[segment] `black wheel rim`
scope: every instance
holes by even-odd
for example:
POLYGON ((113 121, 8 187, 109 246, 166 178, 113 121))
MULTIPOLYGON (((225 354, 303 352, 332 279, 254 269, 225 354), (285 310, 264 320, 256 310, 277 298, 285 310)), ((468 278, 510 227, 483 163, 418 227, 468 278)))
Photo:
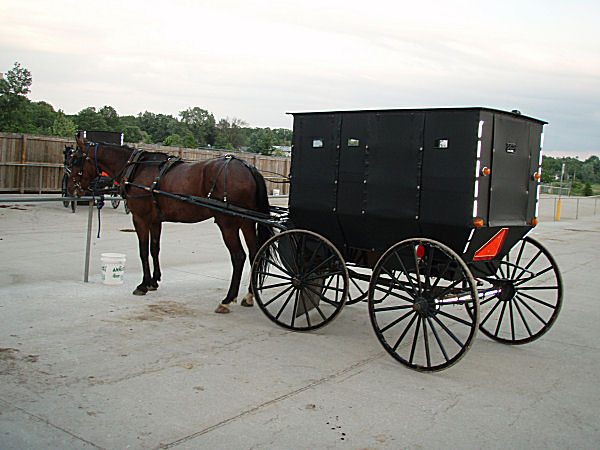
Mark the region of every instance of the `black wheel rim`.
POLYGON ((525 237, 515 245, 503 259, 491 276, 480 278, 485 285, 482 289, 480 330, 488 337, 507 344, 522 344, 530 342, 540 337, 549 330, 554 323, 561 309, 563 293, 562 279, 555 261, 547 249, 530 237, 525 237))
POLYGON ((278 234, 265 243, 258 253, 253 264, 252 277, 252 288, 259 306, 272 321, 285 328, 302 331, 312 330, 321 327, 330 322, 338 315, 345 303, 348 291, 348 274, 341 254, 329 241, 313 232, 301 230, 289 230, 278 234))
MULTIPOLYGON (((68 197, 69 195, 67 186, 68 184, 68 176, 66 173, 63 177, 62 182, 62 197, 68 197)), ((62 201, 63 205, 66 209, 69 205, 71 201, 62 201)))
POLYGON ((410 368, 421 371, 435 371, 447 368, 459 361, 469 349, 477 332, 479 310, 477 293, 473 279, 466 265, 454 251, 436 241, 425 239, 410 239, 395 245, 384 254, 374 268, 369 290, 369 313, 374 330, 383 347, 397 360, 410 368))

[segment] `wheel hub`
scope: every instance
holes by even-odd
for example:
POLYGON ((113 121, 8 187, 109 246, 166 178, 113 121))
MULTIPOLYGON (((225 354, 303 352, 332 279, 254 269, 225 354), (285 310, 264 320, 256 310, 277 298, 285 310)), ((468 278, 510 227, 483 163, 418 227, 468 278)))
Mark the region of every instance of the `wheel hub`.
POLYGON ((498 294, 498 298, 502 301, 509 301, 515 297, 516 291, 514 285, 511 281, 507 280, 501 281, 501 282, 499 287, 501 292, 498 294))
POLYGON ((418 313, 420 317, 429 317, 433 315, 436 310, 435 307, 435 302, 432 300, 424 297, 420 297, 416 299, 412 309, 418 313))

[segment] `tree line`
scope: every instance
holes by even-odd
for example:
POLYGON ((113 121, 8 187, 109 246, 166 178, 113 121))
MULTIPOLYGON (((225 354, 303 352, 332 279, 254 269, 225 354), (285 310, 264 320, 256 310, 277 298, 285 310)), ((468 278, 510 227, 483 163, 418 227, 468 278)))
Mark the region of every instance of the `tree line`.
POLYGON ((65 114, 61 109, 55 110, 53 106, 44 101, 32 102, 27 98, 32 82, 32 73, 16 62, 13 68, 6 73, 6 77, 0 77, 0 131, 7 132, 73 137, 77 130, 98 130, 123 132, 125 141, 131 143, 144 143, 193 148, 202 147, 213 147, 230 150, 242 150, 270 155, 284 154, 277 147, 291 145, 292 131, 284 128, 253 128, 240 118, 223 118, 217 121, 212 113, 200 107, 191 107, 179 113, 178 117, 166 114, 158 114, 147 111, 133 115, 120 116, 114 107, 107 105, 97 109, 93 106, 85 108, 73 115, 65 114))
POLYGON ((596 191, 600 182, 600 160, 596 154, 581 162, 578 158, 567 157, 555 158, 544 155, 542 165, 542 182, 557 185, 561 184, 561 177, 564 186, 570 186, 573 194, 578 195, 593 195, 597 193, 593 187, 596 184, 596 191))

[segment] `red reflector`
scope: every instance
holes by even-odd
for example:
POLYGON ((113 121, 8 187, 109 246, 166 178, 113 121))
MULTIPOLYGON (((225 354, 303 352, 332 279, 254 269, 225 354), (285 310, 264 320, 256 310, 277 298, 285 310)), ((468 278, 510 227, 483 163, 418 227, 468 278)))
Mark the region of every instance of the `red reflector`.
POLYGON ((491 239, 476 252, 473 261, 491 260, 498 254, 502 247, 505 241, 508 232, 508 228, 503 228, 491 239))
POLYGON ((418 245, 416 249, 416 253, 418 258, 423 258, 423 257, 425 254, 425 247, 422 245, 418 245))

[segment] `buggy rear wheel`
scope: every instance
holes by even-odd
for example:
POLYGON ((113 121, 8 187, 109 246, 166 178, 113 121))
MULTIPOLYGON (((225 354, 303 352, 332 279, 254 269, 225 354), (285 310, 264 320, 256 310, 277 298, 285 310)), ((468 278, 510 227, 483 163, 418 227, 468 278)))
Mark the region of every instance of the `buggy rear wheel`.
POLYGON ((403 241, 391 247, 380 259, 374 268, 369 290, 369 312, 374 331, 386 351, 397 360, 412 369, 420 371, 435 371, 444 369, 458 362, 468 351, 477 332, 479 311, 477 291, 471 274, 465 263, 453 250, 435 240, 415 238, 403 241))
POLYGON ((494 272, 491 262, 486 264, 493 275, 478 278, 487 285, 481 291, 483 296, 480 302, 482 308, 480 330, 490 338, 506 344, 523 344, 533 341, 547 332, 554 323, 560 311, 562 304, 563 288, 561 275, 556 263, 548 250, 537 241, 529 237, 525 237, 513 247, 494 272))
MULTIPOLYGON (((66 172, 63 176, 62 181, 61 196, 64 197, 68 197, 70 196, 68 190, 68 175, 66 172)), ((68 200, 63 200, 62 202, 64 207, 67 208, 71 202, 68 200)))
MULTIPOLYGON (((111 204, 111 205, 113 208, 114 209, 118 208, 118 207, 120 203, 120 199, 118 198, 114 199, 114 198, 110 200, 111 204)), ((112 197, 119 197, 119 195, 117 194, 113 194, 112 197)))
POLYGON ((275 235, 266 242, 257 253, 253 265, 251 279, 253 291, 258 304, 267 317, 282 327, 294 330, 305 331, 321 327, 332 321, 339 313, 344 306, 348 292, 348 272, 341 254, 331 242, 314 232, 303 230, 288 230, 275 235))

